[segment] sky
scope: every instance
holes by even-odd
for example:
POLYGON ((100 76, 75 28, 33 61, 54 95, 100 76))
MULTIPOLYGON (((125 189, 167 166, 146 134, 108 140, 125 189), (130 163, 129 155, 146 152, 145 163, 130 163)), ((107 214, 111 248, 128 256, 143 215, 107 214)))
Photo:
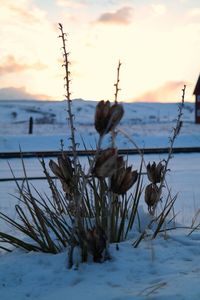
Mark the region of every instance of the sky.
POLYGON ((146 101, 175 102, 180 101, 182 85, 187 84, 186 101, 194 101, 193 91, 200 72, 200 0, 194 0, 43 0, 0 0, 0 54, 0 99, 32 99, 59 100, 63 99, 65 92, 63 78, 65 74, 62 65, 62 45, 59 37, 58 23, 62 23, 65 31, 68 35, 67 49, 70 53, 71 88, 72 98, 81 98, 89 100, 113 100, 115 91, 114 85, 116 81, 118 61, 121 60, 119 101, 146 101))

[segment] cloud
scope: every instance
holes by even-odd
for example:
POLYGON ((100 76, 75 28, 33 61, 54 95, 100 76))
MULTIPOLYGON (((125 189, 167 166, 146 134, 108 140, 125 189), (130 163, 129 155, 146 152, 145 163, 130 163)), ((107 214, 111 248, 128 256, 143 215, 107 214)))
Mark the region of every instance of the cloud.
POLYGON ((50 14, 39 6, 36 1, 30 0, 5 0, 0 0, 0 26, 1 46, 0 69, 0 87, 20 87, 21 85, 26 86, 29 92, 39 94, 48 94, 56 97, 60 92, 58 80, 57 81, 53 77, 59 67, 57 64, 57 58, 60 57, 60 53, 59 49, 61 41, 57 38, 59 33, 56 24, 51 19, 50 14))
POLYGON ((53 100, 49 96, 40 94, 32 94, 27 92, 25 87, 16 88, 12 87, 9 87, 5 88, 1 88, 0 91, 0 100, 53 100))
POLYGON ((11 20, 15 20, 15 18, 19 18, 25 22, 29 23, 28 24, 32 23, 36 23, 40 21, 41 15, 41 11, 38 10, 36 6, 31 5, 31 1, 27 0, 20 0, 15 2, 11 0, 3 1, 5 0, 0 0, 0 4, 2 12, 2 17, 6 17, 9 15, 11 19, 11 20))
POLYGON ((130 23, 131 23, 133 10, 132 7, 126 6, 124 7, 123 7, 114 12, 110 12, 104 13, 98 18, 97 22, 104 23, 119 24, 126 25, 130 23))
POLYGON ((4 75, 8 73, 10 73, 26 71, 27 69, 42 70, 46 68, 47 68, 47 66, 39 62, 31 64, 21 63, 17 61, 13 55, 8 55, 4 61, 2 62, 4 63, 0 63, 0 75, 4 75))
POLYGON ((166 82, 165 84, 154 90, 148 91, 136 98, 132 99, 134 101, 156 102, 178 102, 180 98, 181 91, 185 83, 186 82, 180 81, 169 81, 171 82, 166 82))

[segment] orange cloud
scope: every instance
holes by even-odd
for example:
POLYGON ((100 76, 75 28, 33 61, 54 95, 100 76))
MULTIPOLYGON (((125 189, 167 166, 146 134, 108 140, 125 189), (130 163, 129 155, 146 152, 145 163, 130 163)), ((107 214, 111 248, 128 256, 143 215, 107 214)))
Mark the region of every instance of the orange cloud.
POLYGON ((29 69, 41 70, 46 68, 47 66, 39 62, 32 64, 19 63, 15 58, 14 56, 10 55, 9 54, 1 65, 0 63, 0 75, 4 75, 8 73, 21 72, 26 70, 29 69))
POLYGON ((186 82, 180 81, 175 81, 171 82, 167 82, 163 85, 159 87, 160 88, 154 90, 148 91, 140 96, 136 98, 132 99, 132 101, 136 101, 155 102, 178 102, 180 99, 181 90, 183 87, 185 83, 186 82))
POLYGON ((25 87, 16 88, 12 87, 8 87, 6 88, 1 88, 0 91, 0 100, 52 100, 52 98, 46 95, 40 94, 32 94, 27 92, 25 87))
POLYGON ((127 7, 123 7, 114 12, 113 13, 109 12, 103 14, 98 18, 97 22, 104 23, 119 24, 126 25, 130 23, 131 23, 132 18, 132 14, 133 10, 131 7, 125 6, 127 7))

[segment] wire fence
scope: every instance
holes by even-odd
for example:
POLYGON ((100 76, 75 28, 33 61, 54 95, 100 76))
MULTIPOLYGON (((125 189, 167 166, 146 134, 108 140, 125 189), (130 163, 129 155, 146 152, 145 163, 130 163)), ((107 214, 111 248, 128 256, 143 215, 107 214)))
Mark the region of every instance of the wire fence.
MULTIPOLYGON (((59 151, 30 151, 28 152, 1 152, 0 155, 0 159, 10 159, 14 158, 18 159, 25 158, 42 158, 53 157, 57 157, 62 153, 59 151)), ((185 153, 200 153, 200 147, 177 147, 172 149, 174 154, 185 153)), ((168 153, 169 149, 170 148, 146 148, 141 150, 143 154, 147 155, 148 154, 163 154, 168 153)), ((122 155, 134 155, 139 154, 137 150, 138 149, 120 149, 119 148, 118 153, 122 155)), ((78 156, 90 156, 95 155, 96 151, 94 150, 80 150, 78 151, 77 152, 78 156)), ((8 177, 6 178, 0 178, 0 182, 16 181, 23 181, 26 179, 23 177, 8 177)), ((47 178, 44 176, 28 176, 27 179, 30 180, 44 180, 47 178)), ((64 151, 65 154, 69 156, 73 156, 72 151, 64 151)), ((58 177, 52 176, 51 179, 55 179, 58 177)))
MULTIPOLYGON (((56 157, 60 155, 62 151, 31 151, 21 152, 17 151, 19 152, 0 152, 0 159, 17 158, 21 158, 21 157, 25 158, 38 157, 56 157)), ((140 149, 143 154, 157 154, 168 153, 170 148, 166 147, 164 148, 148 148, 140 149)), ((199 153, 200 151, 200 147, 177 147, 173 148, 173 153, 191 153, 195 152, 199 153)), ((127 149, 118 149, 118 153, 120 154, 129 155, 134 155, 139 154, 137 149, 133 149, 129 148, 127 149)), ((78 156, 90 156, 95 155, 96 151, 97 150, 78 150, 77 153, 78 156)), ((64 151, 65 155, 71 156, 73 155, 72 151, 64 151)))

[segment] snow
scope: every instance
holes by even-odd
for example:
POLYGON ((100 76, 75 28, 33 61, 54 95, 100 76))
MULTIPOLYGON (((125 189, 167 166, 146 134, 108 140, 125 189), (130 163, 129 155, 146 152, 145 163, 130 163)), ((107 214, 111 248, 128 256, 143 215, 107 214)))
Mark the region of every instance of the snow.
MULTIPOLYGON (((66 120, 66 105, 65 101, 58 102, 38 101, 0 101, 0 152, 18 151, 20 145, 23 151, 56 150, 60 150, 60 139, 64 141, 66 150, 69 145, 69 130, 66 120), (32 115, 34 123, 32 136, 28 135, 28 120, 32 115)), ((168 143, 168 138, 175 123, 176 122, 178 103, 124 103, 125 112, 124 117, 119 127, 128 134, 141 148, 158 147, 167 147, 168 143)), ((75 115, 76 130, 76 138, 79 145, 79 149, 83 149, 82 138, 86 141, 87 148, 94 148, 96 143, 97 135, 94 126, 94 116, 96 101, 73 100, 73 111, 75 115)), ((178 147, 200 146, 199 125, 194 124, 194 103, 185 103, 183 119, 183 127, 180 135, 176 141, 175 146, 178 147)), ((117 142, 118 146, 122 148, 129 148, 133 146, 120 133, 117 142)))
POLYGON ((113 244, 111 248, 112 261, 108 261, 102 264, 92 264, 94 263, 81 264, 78 270, 67 270, 66 265, 66 252, 55 255, 37 253, 25 253, 17 252, 2 255, 0 262, 0 296, 2 300, 19 299, 39 299, 43 300, 85 299, 91 300, 112 299, 118 300, 135 299, 191 299, 198 300, 200 292, 199 287, 199 278, 200 274, 199 259, 200 236, 196 234, 188 237, 178 231, 174 236, 171 232, 167 239, 160 237, 153 241, 147 241, 138 248, 134 249, 129 241, 119 244, 119 252, 113 244))
MULTIPOLYGON (((101 264, 95 264, 91 261, 79 265, 78 269, 67 270, 67 251, 56 255, 40 253, 26 253, 20 250, 15 250, 11 253, 0 252, 0 300, 14 299, 18 300, 29 299, 47 300, 60 299, 72 299, 77 300, 81 299, 94 300, 106 299, 110 300, 147 299, 178 299, 200 299, 199 279, 200 275, 199 257, 200 251, 200 234, 198 230, 188 236, 189 231, 183 228, 168 232, 153 240, 147 238, 135 249, 132 244, 138 235, 134 232, 130 239, 120 244, 118 251, 115 244, 111 245, 112 260, 101 264)), ((23 150, 58 150, 60 146, 59 142, 61 138, 66 142, 65 147, 68 148, 66 117, 65 102, 13 101, 0 101, 0 151, 18 151, 20 145, 23 150), (45 116, 49 118, 48 124, 34 124, 34 135, 27 135, 28 120, 31 114, 40 121, 45 116)), ((147 147, 160 147, 166 145, 177 114, 177 104, 143 103, 125 104, 125 116, 120 128, 130 134, 138 144, 147 147)), ((181 226, 190 226, 194 215, 200 208, 200 191, 199 187, 200 169, 200 153, 193 153, 189 154, 176 154, 170 162, 167 181, 173 195, 179 193, 175 204, 176 222, 181 226)), ((93 128, 93 118, 96 102, 77 100, 73 102, 76 115, 77 129, 77 136, 81 143, 80 132, 89 147, 94 147, 97 136, 93 128)), ((177 141, 176 146, 200 146, 199 125, 193 124, 194 114, 194 104, 187 103, 184 113, 184 123, 181 134, 177 141)), ((0 182, 0 210, 7 213, 15 219, 15 213, 14 206, 17 201, 12 195, 16 195, 16 190, 14 182, 0 182)), ((29 158, 25 162, 29 176, 43 175, 37 159, 29 158)), ((0 178, 11 177, 6 159, 0 159, 0 178)), ((16 159, 8 159, 16 176, 22 176, 21 162, 16 159)), ((44 181, 38 180, 32 182, 41 192, 45 192, 49 189, 44 181)), ((141 158, 137 155, 131 155, 128 162, 138 169, 141 158)), ((146 162, 158 161, 167 155, 145 155, 146 162)), ((140 210, 144 220, 147 216, 147 210, 143 200, 140 205, 140 210)), ((117 144, 121 147, 128 147, 128 141, 124 138, 120 137, 117 144)), ((12 232, 12 228, 0 222, 0 231, 12 232)), ((81 158, 82 163, 86 165, 86 158, 81 158)), ((196 224, 200 222, 198 214, 196 224)))

